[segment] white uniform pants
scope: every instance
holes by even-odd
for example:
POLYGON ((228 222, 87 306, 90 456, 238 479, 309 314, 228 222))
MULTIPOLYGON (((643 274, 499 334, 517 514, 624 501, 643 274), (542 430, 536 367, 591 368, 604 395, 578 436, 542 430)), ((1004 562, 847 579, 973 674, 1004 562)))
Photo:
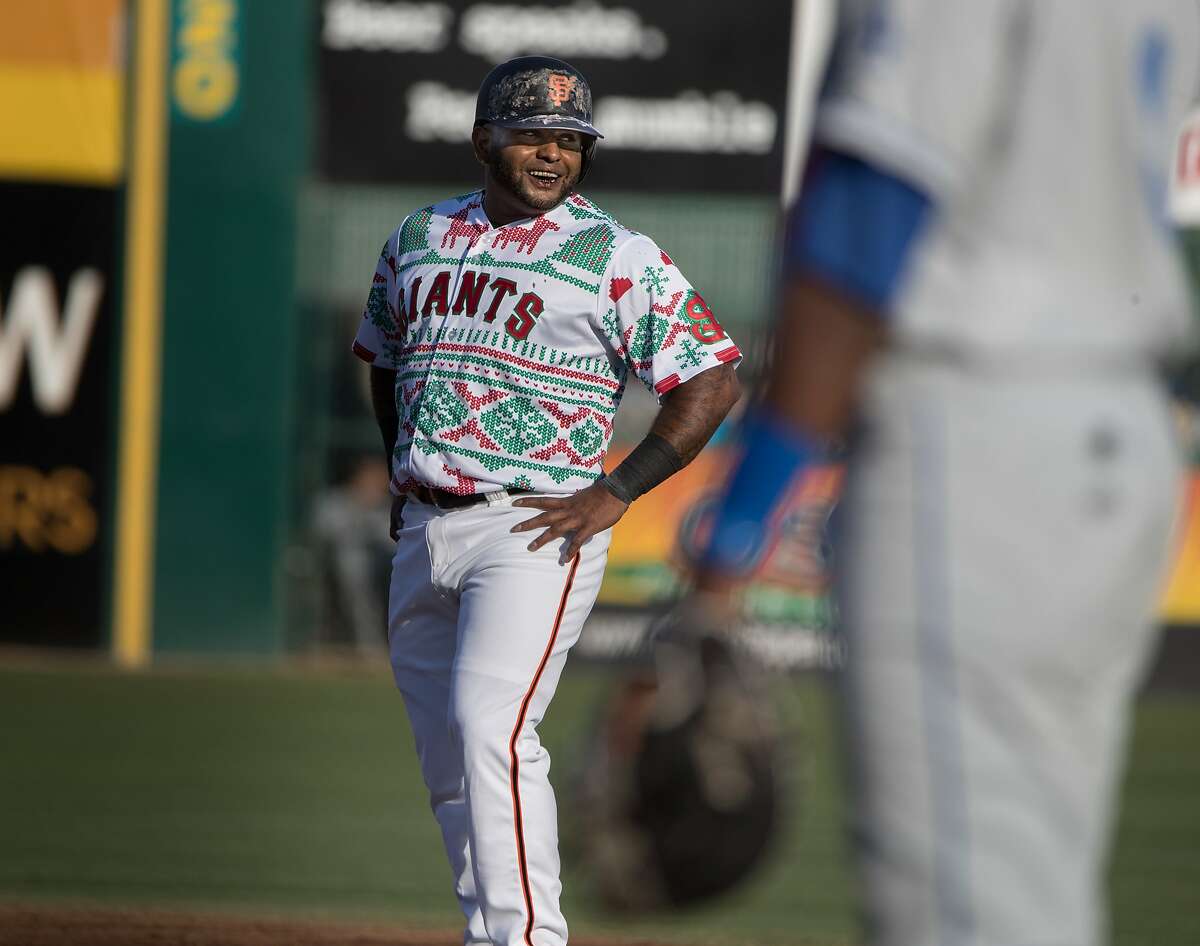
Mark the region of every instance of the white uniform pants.
POLYGON ((867 903, 868 939, 875 946, 1096 946, 1107 939, 1103 886, 1115 791, 1121 773, 1131 701, 1154 643, 1152 611, 1164 569, 1180 473, 1165 401, 1149 373, 1110 377, 995 376, 890 357, 874 373, 866 401, 864 443, 851 464, 841 522, 839 593, 848 651, 843 691, 856 851, 867 903))
POLYGON ((554 694, 570 647, 576 642, 600 587, 610 536, 608 531, 588 541, 577 559, 561 563, 558 541, 531 554, 526 547, 538 532, 510 534, 511 526, 540 514, 538 509, 514 507, 506 500, 447 512, 410 500, 393 565, 389 611, 389 644, 394 677, 405 702, 433 812, 440 824, 466 926, 465 944, 559 946, 567 942, 567 927, 559 907, 560 888, 556 806, 549 778, 550 760, 535 731, 554 694))

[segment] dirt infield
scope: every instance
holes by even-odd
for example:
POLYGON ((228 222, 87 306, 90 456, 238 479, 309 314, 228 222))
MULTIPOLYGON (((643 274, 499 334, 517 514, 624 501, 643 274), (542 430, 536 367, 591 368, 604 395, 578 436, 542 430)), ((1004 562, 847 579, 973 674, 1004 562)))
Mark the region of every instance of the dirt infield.
MULTIPOLYGON (((461 946, 461 931, 415 930, 386 925, 275 919, 255 919, 215 914, 122 910, 0 905, 0 946, 461 946)), ((572 937, 572 946, 659 946, 650 940, 584 939, 572 937)))

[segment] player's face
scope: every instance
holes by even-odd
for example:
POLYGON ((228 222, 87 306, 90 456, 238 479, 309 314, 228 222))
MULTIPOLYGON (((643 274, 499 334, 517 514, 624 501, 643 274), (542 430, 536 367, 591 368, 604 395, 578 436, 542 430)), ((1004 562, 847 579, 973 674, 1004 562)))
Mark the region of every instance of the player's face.
POLYGON ((509 129, 491 126, 479 131, 487 133, 482 145, 491 185, 499 187, 516 207, 526 215, 540 214, 552 209, 566 198, 578 180, 582 167, 585 138, 580 132, 565 130, 539 129, 509 129))

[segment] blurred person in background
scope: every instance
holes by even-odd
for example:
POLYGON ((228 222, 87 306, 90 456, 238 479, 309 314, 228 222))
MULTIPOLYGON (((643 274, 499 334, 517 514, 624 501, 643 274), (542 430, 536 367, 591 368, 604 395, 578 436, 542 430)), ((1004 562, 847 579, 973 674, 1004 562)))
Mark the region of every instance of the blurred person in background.
POLYGON ((795 474, 843 442, 849 446, 848 480, 834 544, 846 662, 842 678, 853 840, 864 888, 868 941, 881 946, 1090 945, 1105 942, 1104 874, 1132 700, 1156 640, 1152 612, 1165 564, 1182 471, 1159 372, 1164 359, 1190 339, 1189 293, 1166 206, 1175 135, 1198 89, 1198 4, 1173 0, 899 0, 845 5, 815 125, 814 143, 800 197, 790 213, 773 367, 764 397, 745 423, 745 452, 731 477, 696 590, 701 603, 723 605, 769 544, 771 510, 795 474))
POLYGON ((324 490, 315 500, 313 515, 313 529, 321 547, 327 587, 333 594, 333 607, 328 610, 348 633, 338 635, 339 639, 346 636, 356 651, 363 657, 379 656, 383 651, 386 638, 387 577, 394 546, 385 524, 391 501, 387 474, 373 455, 362 454, 354 456, 348 472, 337 485, 324 490))

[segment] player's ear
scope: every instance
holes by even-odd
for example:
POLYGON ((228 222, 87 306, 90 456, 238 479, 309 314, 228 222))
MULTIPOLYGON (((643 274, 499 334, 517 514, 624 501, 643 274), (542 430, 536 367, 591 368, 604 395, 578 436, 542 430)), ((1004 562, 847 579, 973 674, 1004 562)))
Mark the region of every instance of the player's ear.
POLYGON ((473 148, 477 161, 482 165, 487 165, 492 135, 492 129, 486 124, 474 126, 471 136, 473 148))

